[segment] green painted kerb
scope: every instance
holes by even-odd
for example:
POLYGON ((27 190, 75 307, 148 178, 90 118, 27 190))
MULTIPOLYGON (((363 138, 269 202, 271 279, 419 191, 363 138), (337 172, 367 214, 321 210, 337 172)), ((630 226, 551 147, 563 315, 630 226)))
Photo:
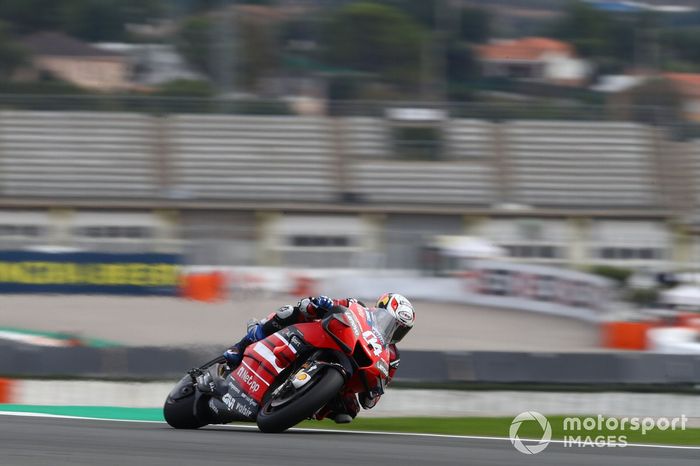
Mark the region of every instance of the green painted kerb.
POLYGON ((129 420, 140 421, 164 421, 162 408, 138 408, 116 407, 86 406, 46 406, 30 405, 0 404, 0 411, 13 412, 24 412, 46 414, 105 419, 129 420))
MULTIPOLYGON (((0 331, 4 331, 31 336, 38 336, 51 338, 59 340, 67 340, 73 338, 74 336, 67 332, 51 332, 11 327, 0 327, 0 331)), ((101 348, 119 347, 124 345, 119 343, 107 340, 92 338, 87 338, 77 335, 83 344, 90 347, 101 348)))

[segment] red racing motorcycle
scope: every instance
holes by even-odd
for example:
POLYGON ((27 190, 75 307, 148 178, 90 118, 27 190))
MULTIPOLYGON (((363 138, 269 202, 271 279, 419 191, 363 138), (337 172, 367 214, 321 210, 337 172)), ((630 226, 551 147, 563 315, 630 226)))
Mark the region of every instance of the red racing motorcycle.
POLYGON ((188 372, 171 391, 164 404, 164 418, 173 428, 192 429, 207 425, 243 421, 256 422, 262 432, 281 432, 308 418, 320 419, 341 407, 345 397, 359 393, 383 394, 389 378, 389 363, 388 336, 393 331, 394 319, 381 309, 370 311, 355 302, 348 307, 337 306, 322 320, 289 326, 247 347, 239 367, 230 372, 222 356, 188 372), (201 387, 202 375, 207 373, 208 387, 201 387))

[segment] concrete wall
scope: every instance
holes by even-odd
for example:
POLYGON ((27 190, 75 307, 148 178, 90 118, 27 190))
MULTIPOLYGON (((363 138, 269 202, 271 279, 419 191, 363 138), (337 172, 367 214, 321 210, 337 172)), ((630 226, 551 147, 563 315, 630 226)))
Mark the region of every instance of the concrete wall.
MULTIPOLYGON (((396 376, 396 382, 447 383, 451 382, 520 384, 527 383, 592 385, 700 385, 700 356, 641 353, 560 353, 471 352, 408 351, 401 352, 401 366, 396 376)), ((0 376, 56 376, 147 379, 177 378, 189 369, 199 365, 217 355, 220 348, 183 349, 147 348, 42 348, 3 344, 0 348, 0 376)))

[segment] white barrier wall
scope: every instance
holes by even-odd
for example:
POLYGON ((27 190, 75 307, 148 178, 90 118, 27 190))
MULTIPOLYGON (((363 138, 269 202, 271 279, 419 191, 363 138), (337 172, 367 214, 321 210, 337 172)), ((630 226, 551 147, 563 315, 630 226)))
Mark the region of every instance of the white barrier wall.
POLYGON ((654 329, 650 330, 647 335, 647 339, 650 351, 671 354, 700 354, 700 331, 694 328, 676 327, 654 329))
MULTIPOLYGON (((370 410, 361 410, 359 417, 445 416, 512 416, 521 412, 533 410, 549 415, 583 415, 600 414, 606 416, 663 416, 674 417, 684 415, 690 418, 700 418, 700 407, 695 396, 679 394, 627 393, 609 392, 595 393, 499 391, 419 390, 389 388, 376 407, 370 410)), ((144 408, 160 408, 175 382, 156 382, 140 383, 128 382, 12 380, 12 392, 8 402, 12 404, 50 406, 98 406, 144 408)))
MULTIPOLYGON (((226 273, 231 293, 258 292, 276 294, 326 294, 332 296, 351 296, 371 300, 388 291, 400 292, 411 299, 513 309, 568 317, 590 322, 598 322, 604 319, 613 294, 612 282, 600 277, 560 268, 491 261, 472 261, 469 269, 460 272, 459 276, 443 277, 424 276, 415 271, 377 270, 297 269, 246 267, 215 268, 226 273)), ((206 271, 214 268, 200 267, 187 269, 193 271, 206 271)))
POLYGON ((465 272, 461 277, 430 277, 397 273, 382 275, 373 274, 344 277, 329 276, 320 281, 318 287, 323 293, 335 296, 352 296, 373 297, 389 291, 399 292, 414 300, 421 300, 513 309, 539 313, 564 316, 590 322, 598 322, 604 319, 611 290, 608 284, 596 283, 591 280, 571 279, 560 275, 535 273, 531 272, 493 268, 477 268, 465 272))

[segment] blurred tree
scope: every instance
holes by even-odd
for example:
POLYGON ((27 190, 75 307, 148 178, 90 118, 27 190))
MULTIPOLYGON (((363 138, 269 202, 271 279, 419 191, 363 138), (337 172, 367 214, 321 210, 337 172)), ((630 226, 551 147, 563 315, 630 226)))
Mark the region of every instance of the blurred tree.
POLYGON ((51 0, 2 0, 0 3, 0 19, 5 21, 12 26, 13 30, 18 33, 25 33, 45 29, 56 29, 60 24, 61 18, 60 11, 62 4, 66 2, 51 0))
POLYGON ((609 41, 613 25, 611 17, 606 13, 597 9, 586 3, 575 1, 568 5, 563 16, 552 25, 549 33, 553 36, 574 44, 580 54, 584 56, 607 56, 611 45, 609 41))
POLYGON ((650 11, 622 13, 611 13, 599 10, 590 4, 575 0, 567 6, 563 16, 550 25, 545 34, 571 43, 582 56, 592 59, 606 73, 619 73, 630 67, 658 67, 657 31, 661 22, 657 14, 650 11))
POLYGON ((23 34, 44 30, 59 30, 88 41, 106 41, 123 40, 126 22, 143 22, 161 16, 164 10, 163 0, 1 0, 0 5, 0 20, 4 20, 11 24, 16 33, 23 34))
POLYGON ((624 295, 627 300, 641 307, 651 307, 658 304, 658 300, 660 296, 659 290, 655 289, 629 289, 624 295))
POLYGON ((465 8, 460 11, 459 18, 460 22, 459 27, 459 39, 469 42, 481 43, 487 41, 491 33, 491 16, 488 11, 481 8, 465 8))
POLYGON ((446 0, 383 0, 381 2, 404 12, 414 20, 429 29, 434 29, 436 25, 438 10, 438 8, 446 4, 446 0), (443 1, 442 5, 438 4, 443 1))
POLYGON ((333 65, 364 72, 375 73, 390 82, 409 87, 418 83, 420 78, 422 46, 424 37, 423 28, 404 13, 390 6, 374 3, 362 2, 348 5, 343 8, 332 17, 327 29, 327 41, 326 60, 333 65))
POLYGON ((280 60, 279 49, 272 25, 251 17, 240 17, 237 22, 237 36, 241 45, 238 49, 237 68, 238 84, 249 90, 256 90, 261 78, 272 74, 278 65, 280 60))
POLYGON ((322 19, 311 17, 296 17, 284 23, 281 28, 280 37, 284 42, 295 41, 299 41, 320 42, 321 39, 320 34, 322 30, 322 19))
POLYGON ((678 68, 679 64, 685 62, 690 65, 700 66, 700 30, 697 28, 683 28, 663 31, 660 36, 660 42, 664 50, 664 54, 667 60, 666 64, 668 68, 678 68))
POLYGON ((327 94, 330 100, 343 101, 356 99, 360 91, 359 87, 360 83, 359 80, 351 76, 341 76, 334 76, 329 79, 327 94))
POLYGON ((631 66, 645 66, 654 64, 653 47, 653 31, 657 26, 657 18, 651 12, 619 14, 612 14, 595 8, 590 4, 575 0, 567 6, 563 16, 549 27, 545 34, 571 43, 582 56, 605 62, 609 72, 620 72, 631 66))
POLYGON ((208 98, 214 96, 214 91, 211 85, 205 81, 180 79, 167 82, 161 85, 154 95, 169 97, 189 97, 208 98))
MULTIPOLYGON (((261 78, 272 73, 279 63, 279 48, 271 25, 252 16, 242 15, 234 19, 236 24, 232 29, 235 33, 235 50, 230 51, 233 55, 232 62, 235 66, 235 84, 249 90, 255 90, 261 78)), ((191 65, 208 76, 213 78, 217 76, 220 59, 219 52, 213 49, 217 45, 215 35, 216 25, 214 20, 208 16, 195 16, 185 20, 177 34, 176 44, 179 51, 191 65)))
POLYGON ((274 5, 278 0, 161 0, 168 3, 168 6, 175 11, 184 12, 188 14, 200 14, 210 12, 223 7, 234 5, 248 4, 263 5, 274 5))
POLYGON ((467 81, 475 79, 479 77, 479 66, 472 48, 469 44, 462 42, 452 42, 447 53, 447 75, 449 81, 467 81))
POLYGON ((6 80, 11 78, 16 69, 27 62, 27 52, 19 45, 11 41, 8 30, 10 29, 4 22, 0 21, 0 80, 6 80))
POLYGON ((600 265, 601 266, 594 266, 590 268, 590 273, 602 276, 609 279, 614 280, 620 286, 624 286, 631 275, 634 272, 630 269, 620 267, 600 265))
POLYGON ((125 11, 121 8, 118 0, 71 0, 61 2, 62 29, 70 35, 92 42, 105 41, 116 41, 123 40, 125 33, 125 11))
POLYGON ((664 21, 664 25, 668 27, 685 27, 700 26, 700 11, 697 10, 693 12, 686 12, 675 14, 665 15, 664 21))
POLYGON ((211 31, 214 23, 207 17, 203 16, 195 16, 186 19, 181 25, 177 34, 176 41, 176 45, 179 52, 184 56, 188 63, 199 71, 209 76, 213 75, 211 55, 211 46, 212 38, 211 31))
POLYGON ((221 6, 227 0, 168 0, 178 11, 182 11, 197 14, 209 11, 221 6))
POLYGON ((118 3, 122 10, 122 15, 127 23, 142 23, 147 21, 164 17, 168 12, 167 0, 120 0, 118 3))

